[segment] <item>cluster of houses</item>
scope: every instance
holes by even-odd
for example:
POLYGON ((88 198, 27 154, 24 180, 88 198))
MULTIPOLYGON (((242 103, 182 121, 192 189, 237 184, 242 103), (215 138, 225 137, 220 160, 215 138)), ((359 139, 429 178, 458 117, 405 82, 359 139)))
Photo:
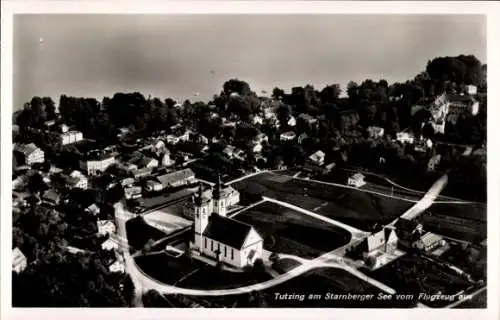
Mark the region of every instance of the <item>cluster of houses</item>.
POLYGON ((441 236, 431 232, 424 231, 422 225, 412 220, 401 218, 393 225, 386 226, 372 233, 358 245, 354 249, 351 253, 354 257, 363 259, 366 263, 367 268, 375 269, 391 261, 398 256, 405 254, 398 249, 407 250, 411 249, 422 253, 439 256, 447 249, 447 243, 441 236))

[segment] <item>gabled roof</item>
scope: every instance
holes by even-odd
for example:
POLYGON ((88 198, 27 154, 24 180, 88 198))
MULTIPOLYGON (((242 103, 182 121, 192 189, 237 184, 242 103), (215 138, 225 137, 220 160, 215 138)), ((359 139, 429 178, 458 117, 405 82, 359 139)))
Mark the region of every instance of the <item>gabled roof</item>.
POLYGON ((203 236, 214 240, 229 246, 237 249, 241 249, 244 244, 246 239, 250 233, 253 227, 249 225, 230 218, 224 217, 217 214, 212 214, 209 219, 209 222, 204 232, 203 231, 203 236))
POLYGON ((189 168, 173 172, 168 173, 164 175, 158 176, 157 179, 163 184, 168 184, 179 181, 179 180, 183 180, 195 175, 193 171, 189 168))
POLYGON ((18 247, 17 247, 13 249, 12 254, 12 263, 15 264, 19 263, 21 260, 25 260, 26 258, 26 257, 18 247))
POLYGON ((22 144, 18 145, 15 147, 15 151, 22 153, 27 156, 28 155, 39 149, 34 143, 31 143, 27 144, 22 144))

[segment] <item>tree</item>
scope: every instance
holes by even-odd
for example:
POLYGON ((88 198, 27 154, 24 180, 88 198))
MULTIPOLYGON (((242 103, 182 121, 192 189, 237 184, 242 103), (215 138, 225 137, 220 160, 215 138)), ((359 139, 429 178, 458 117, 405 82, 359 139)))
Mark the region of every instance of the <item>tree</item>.
POLYGON ((34 194, 38 194, 43 192, 48 189, 48 188, 47 184, 43 181, 43 177, 38 173, 36 173, 29 177, 27 187, 30 193, 34 194))
POLYGON ((328 85, 324 88, 322 90, 320 94, 320 97, 323 104, 330 103, 335 103, 338 99, 341 93, 340 85, 338 84, 330 84, 332 85, 328 85))

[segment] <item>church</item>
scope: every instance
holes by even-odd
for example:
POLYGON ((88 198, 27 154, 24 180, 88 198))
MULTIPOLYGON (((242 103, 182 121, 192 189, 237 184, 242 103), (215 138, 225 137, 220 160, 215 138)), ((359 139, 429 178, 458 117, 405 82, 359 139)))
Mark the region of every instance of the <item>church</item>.
POLYGON ((262 258, 263 240, 252 226, 227 217, 227 208, 239 202, 239 193, 232 187, 223 185, 219 179, 212 192, 208 191, 204 191, 201 185, 196 195, 184 207, 184 214, 194 218, 194 235, 193 239, 190 243, 190 248, 192 253, 201 255, 212 258, 217 261, 225 263, 233 267, 240 268, 247 266, 251 266, 257 259, 262 258))

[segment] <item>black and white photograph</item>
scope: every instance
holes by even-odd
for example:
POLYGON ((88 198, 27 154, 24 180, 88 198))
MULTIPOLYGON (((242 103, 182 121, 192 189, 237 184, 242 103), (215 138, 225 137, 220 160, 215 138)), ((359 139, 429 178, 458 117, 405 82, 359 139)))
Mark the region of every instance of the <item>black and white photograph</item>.
POLYGON ((268 308, 417 309, 489 309, 488 248, 496 242, 490 242, 488 209, 494 195, 488 194, 487 146, 488 92, 487 15, 474 13, 361 14, 309 13, 282 14, 271 11, 265 14, 217 13, 17 13, 12 15, 12 48, 1 47, 12 52, 10 106, 2 105, 2 229, 12 246, 1 245, 9 259, 1 263, 4 269, 11 263, 9 294, 12 308, 268 308))

